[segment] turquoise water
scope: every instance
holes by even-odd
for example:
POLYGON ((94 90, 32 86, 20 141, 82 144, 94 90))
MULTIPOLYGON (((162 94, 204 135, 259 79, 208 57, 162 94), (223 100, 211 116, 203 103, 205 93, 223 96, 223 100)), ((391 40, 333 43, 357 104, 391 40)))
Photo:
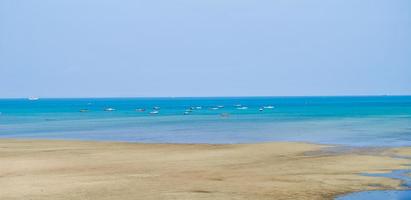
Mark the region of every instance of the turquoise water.
POLYGON ((369 97, 269 97, 219 98, 123 98, 89 99, 41 99, 33 102, 26 99, 0 99, 0 138, 38 138, 61 139, 98 140, 141 142, 155 143, 159 142, 172 143, 240 143, 274 141, 302 141, 318 143, 339 144, 354 146, 400 146, 411 145, 411 96, 373 96, 369 97), (160 107, 158 114, 149 114, 153 107, 160 107), (273 109, 266 108, 260 111, 262 106, 274 106, 273 109), (184 114, 189 107, 194 107, 191 112, 184 114), (144 113, 135 110, 140 108, 147 109, 144 113), (111 107, 116 111, 104 111, 111 107))

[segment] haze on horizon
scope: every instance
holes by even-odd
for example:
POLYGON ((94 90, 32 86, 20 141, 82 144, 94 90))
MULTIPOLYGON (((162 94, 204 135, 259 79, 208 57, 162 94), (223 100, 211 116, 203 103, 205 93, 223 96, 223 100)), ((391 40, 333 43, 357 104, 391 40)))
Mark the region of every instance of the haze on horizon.
POLYGON ((192 1, 188 0, 167 1, 163 0, 143 1, 122 0, 118 1, 102 0, 63 0, 57 1, 1 0, 0 8, 0 98, 37 96, 42 97, 117 97, 166 96, 272 96, 337 95, 388 95, 411 94, 411 0, 338 0, 334 1, 318 0, 263 0, 259 1, 209 0, 192 1))

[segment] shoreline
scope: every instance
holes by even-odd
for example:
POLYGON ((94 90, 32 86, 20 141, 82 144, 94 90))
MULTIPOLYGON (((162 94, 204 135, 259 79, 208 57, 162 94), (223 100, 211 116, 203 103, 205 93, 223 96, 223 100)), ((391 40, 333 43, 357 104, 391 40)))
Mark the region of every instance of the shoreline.
POLYGON ((328 147, 337 145, 329 145, 295 142, 272 142, 248 144, 170 144, 94 141, 27 139, 0 139, 0 188, 0 199, 67 199, 197 199, 330 199, 348 193, 369 190, 401 189, 400 181, 387 178, 362 176, 361 173, 379 173, 408 168, 411 160, 405 156, 411 156, 411 147, 362 149, 353 147, 354 151, 327 151, 328 147))

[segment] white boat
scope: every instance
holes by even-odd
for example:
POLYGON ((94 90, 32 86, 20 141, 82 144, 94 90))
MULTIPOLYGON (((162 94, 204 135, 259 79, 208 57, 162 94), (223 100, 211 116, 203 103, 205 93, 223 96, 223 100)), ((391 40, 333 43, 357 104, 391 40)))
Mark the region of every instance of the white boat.
POLYGON ((265 106, 262 108, 269 109, 273 109, 275 107, 273 106, 265 106))
POLYGON ((140 108, 135 110, 138 112, 145 112, 145 109, 144 108, 140 108))
POLYGON ((39 98, 37 97, 29 97, 28 100, 33 101, 39 100, 39 98))
POLYGON ((212 107, 211 110, 218 110, 220 108, 216 107, 212 107))
POLYGON ((154 110, 156 111, 150 111, 152 112, 148 113, 152 115, 159 114, 159 111, 158 111, 154 110))
POLYGON ((216 107, 220 108, 224 108, 224 106, 220 105, 216 107))
POLYGON ((196 109, 199 110, 203 108, 201 106, 197 106, 196 109))
POLYGON ((237 104, 233 106, 237 107, 241 107, 243 105, 239 104, 237 104))
POLYGON ((265 109, 261 108, 260 107, 259 111, 263 111, 265 109))
POLYGON ((160 107, 156 106, 154 106, 153 109, 156 110, 160 110, 160 107))
POLYGON ((115 111, 115 109, 113 108, 106 108, 105 111, 115 111))
POLYGON ((188 111, 184 112, 184 115, 188 115, 192 112, 186 112, 188 111))
POLYGON ((245 106, 241 106, 243 107, 239 107, 236 109, 241 110, 245 110, 249 108, 245 106))

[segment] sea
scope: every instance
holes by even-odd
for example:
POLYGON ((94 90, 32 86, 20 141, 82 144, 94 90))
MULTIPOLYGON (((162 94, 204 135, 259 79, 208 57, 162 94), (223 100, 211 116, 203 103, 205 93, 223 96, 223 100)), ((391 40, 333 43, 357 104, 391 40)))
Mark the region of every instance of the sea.
POLYGON ((250 143, 277 141, 292 141, 325 144, 336 144, 348 146, 411 146, 411 96, 341 96, 335 97, 214 97, 188 98, 41 98, 37 100, 21 99, 0 99, 0 138, 68 139, 75 140, 119 141, 149 143, 212 143, 217 144, 250 143))

